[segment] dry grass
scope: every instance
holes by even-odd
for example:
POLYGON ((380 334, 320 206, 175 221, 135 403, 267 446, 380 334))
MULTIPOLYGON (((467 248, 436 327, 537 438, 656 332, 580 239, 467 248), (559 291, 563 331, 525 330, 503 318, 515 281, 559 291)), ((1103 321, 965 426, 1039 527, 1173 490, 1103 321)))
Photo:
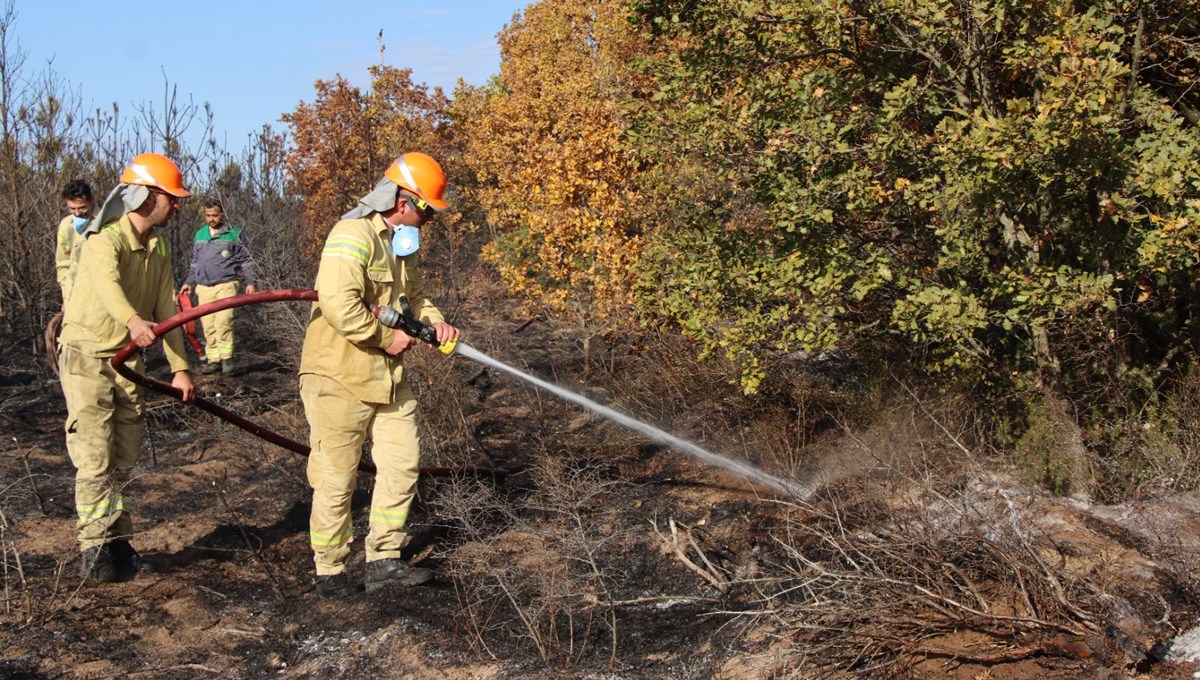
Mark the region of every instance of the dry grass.
POLYGON ((753 585, 757 604, 736 613, 739 625, 754 627, 770 624, 786 642, 796 664, 808 657, 844 670, 880 672, 919 658, 935 656, 982 663, 997 663, 1041 655, 1046 638, 1064 635, 1081 640, 1098 632, 1098 617, 1086 603, 1096 594, 1047 560, 1020 512, 1002 502, 984 507, 976 494, 929 487, 887 488, 876 482, 844 485, 811 506, 788 505, 781 529, 773 535, 775 559, 753 585), (960 642, 951 646, 944 641, 952 635, 960 642), (905 499, 895 506, 884 499, 905 499))
POLYGON ((617 512, 608 501, 618 483, 601 479, 593 470, 569 469, 548 456, 541 467, 531 471, 536 490, 515 503, 507 502, 491 488, 476 481, 457 480, 435 500, 436 515, 459 535, 459 543, 445 552, 459 605, 456 618, 472 650, 482 657, 498 658, 489 645, 499 637, 516 636, 528 642, 542 661, 565 668, 579 663, 597 640, 607 640, 610 660, 615 660, 618 646, 616 604, 612 595, 619 572, 605 563, 609 549, 621 541, 626 531, 620 525, 617 512))

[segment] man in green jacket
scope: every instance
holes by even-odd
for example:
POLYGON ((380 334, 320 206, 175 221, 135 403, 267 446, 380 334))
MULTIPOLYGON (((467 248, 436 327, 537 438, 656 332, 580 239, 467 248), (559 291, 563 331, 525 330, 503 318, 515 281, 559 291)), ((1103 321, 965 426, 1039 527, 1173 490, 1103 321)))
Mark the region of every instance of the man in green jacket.
MULTIPOLYGON (((241 230, 225 222, 222 203, 214 199, 207 202, 204 208, 205 224, 195 233, 189 271, 179 293, 190 295, 195 289, 198 305, 238 295, 241 283, 245 283, 245 293, 254 293, 258 286, 252 259, 241 238, 241 230)), ((204 334, 207 363, 201 372, 207 374, 219 372, 227 374, 235 371, 234 354, 234 310, 231 308, 205 316, 201 322, 204 334)))

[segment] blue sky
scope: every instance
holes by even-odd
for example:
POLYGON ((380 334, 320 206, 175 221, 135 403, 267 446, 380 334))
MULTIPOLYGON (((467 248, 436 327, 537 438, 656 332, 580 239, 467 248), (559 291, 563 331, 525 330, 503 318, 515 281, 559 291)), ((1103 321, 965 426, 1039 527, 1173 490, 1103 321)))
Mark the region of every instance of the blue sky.
POLYGON ((498 71, 500 57, 495 35, 531 0, 466 0, 436 3, 403 1, 218 0, 97 2, 89 0, 17 0, 10 37, 26 55, 24 73, 27 77, 53 70, 54 75, 80 96, 86 108, 108 108, 116 101, 125 115, 133 115, 137 104, 151 103, 161 111, 165 80, 177 86, 180 99, 212 104, 218 139, 232 151, 243 147, 247 134, 267 123, 282 131, 278 116, 313 98, 313 82, 340 74, 359 86, 368 84, 367 67, 381 62, 377 34, 383 29, 383 64, 413 69, 413 80, 452 91, 458 78, 478 86, 498 71))

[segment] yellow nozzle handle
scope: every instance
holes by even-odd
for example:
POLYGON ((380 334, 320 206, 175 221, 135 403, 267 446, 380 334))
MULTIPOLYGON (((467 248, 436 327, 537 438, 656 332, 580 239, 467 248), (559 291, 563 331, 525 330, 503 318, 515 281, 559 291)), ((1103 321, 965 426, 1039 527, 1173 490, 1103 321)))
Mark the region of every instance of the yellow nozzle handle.
POLYGON ((449 356, 453 354, 456 348, 457 340, 451 340, 441 343, 438 347, 439 351, 443 353, 444 355, 449 356))

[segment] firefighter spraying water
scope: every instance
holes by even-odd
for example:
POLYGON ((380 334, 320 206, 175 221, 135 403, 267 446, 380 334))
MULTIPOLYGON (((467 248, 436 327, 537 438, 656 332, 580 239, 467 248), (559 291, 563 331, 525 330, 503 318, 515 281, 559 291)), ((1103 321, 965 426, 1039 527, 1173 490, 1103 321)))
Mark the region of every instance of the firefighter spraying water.
MULTIPOLYGON (((425 294, 418 252, 422 231, 448 204, 444 197, 447 177, 436 160, 422 152, 408 152, 396 158, 371 190, 331 228, 321 252, 314 290, 299 293, 313 300, 300 359, 300 394, 309 428, 307 478, 314 492, 308 533, 314 557, 316 594, 323 597, 346 597, 358 589, 346 572, 354 536, 351 502, 366 438, 370 436, 376 472, 372 485, 366 552, 366 591, 396 585, 411 586, 427 582, 434 577, 431 569, 410 565, 401 555, 409 540, 406 525, 419 476, 420 438, 416 415, 417 401, 403 364, 403 354, 422 342, 436 346, 448 355, 458 354, 515 376, 690 455, 780 493, 804 498, 811 490, 770 475, 746 463, 719 456, 574 393, 522 373, 458 341, 460 333, 425 294)), ((227 298, 192 310, 202 315, 228 310, 227 298)), ((204 399, 194 399, 199 406, 229 420, 204 399)), ((232 422, 270 440, 264 429, 232 422)), ((112 361, 118 371, 125 357, 120 355, 112 361)), ((155 335, 170 329, 156 328, 155 335)))

